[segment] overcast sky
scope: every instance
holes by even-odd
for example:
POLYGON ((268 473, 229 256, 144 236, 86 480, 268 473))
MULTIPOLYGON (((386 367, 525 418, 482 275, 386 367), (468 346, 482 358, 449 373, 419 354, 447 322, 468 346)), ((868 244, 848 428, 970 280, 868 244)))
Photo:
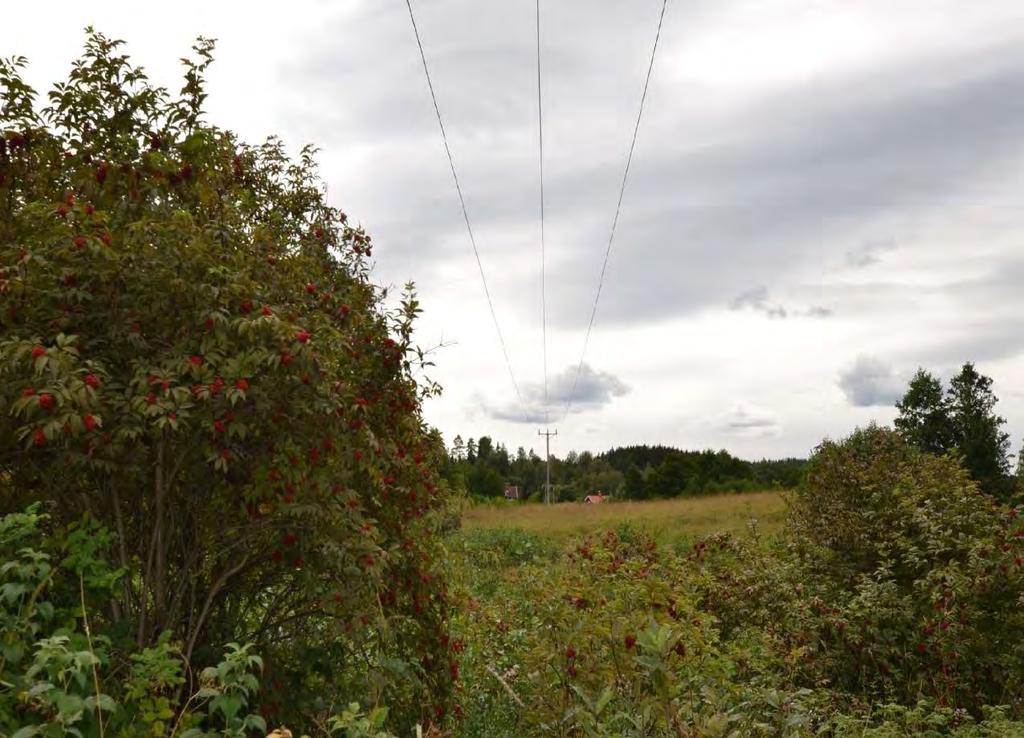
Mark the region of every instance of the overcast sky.
MULTIPOLYGON (((670 0, 617 236, 573 412, 561 419, 593 301, 661 0, 542 0, 547 217, 549 397, 559 433, 552 452, 638 443, 724 448, 746 457, 805 455, 823 436, 838 437, 871 420, 890 422, 893 402, 919 364, 947 377, 966 359, 992 377, 1017 448, 1024 431, 1024 249, 1024 2, 1010 0, 670 0)), ((292 146, 317 143, 330 200, 368 228, 375 240, 375 279, 383 285, 416 281, 425 310, 418 337, 425 347, 443 343, 431 374, 446 390, 427 405, 427 418, 450 438, 486 435, 542 451, 536 420, 543 416, 534 0, 417 0, 414 7, 494 302, 529 415, 524 421, 493 329, 431 106, 405 4, 402 0, 354 0, 224 3, 206 1, 165 4, 131 2, 17 3, 2 10, 0 54, 29 56, 29 80, 41 90, 65 76, 89 25, 128 42, 127 50, 160 85, 180 88, 180 58, 198 34, 218 39, 217 62, 210 72, 208 120, 255 142, 276 133, 292 146)))

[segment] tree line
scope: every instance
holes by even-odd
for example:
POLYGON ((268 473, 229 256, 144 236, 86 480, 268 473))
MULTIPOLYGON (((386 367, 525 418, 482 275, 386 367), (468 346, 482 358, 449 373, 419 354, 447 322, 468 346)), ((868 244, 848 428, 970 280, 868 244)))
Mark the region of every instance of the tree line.
MULTIPOLYGON (((559 501, 582 500, 585 496, 599 492, 621 499, 646 499, 794 487, 799 481, 805 461, 801 459, 746 461, 721 450, 689 451, 662 445, 634 445, 612 449, 599 454, 571 451, 562 458, 551 456, 552 498, 559 501)), ((521 446, 512 454, 505 445, 486 436, 466 441, 456 435, 449 452, 445 473, 452 485, 478 497, 502 497, 506 485, 518 486, 521 498, 533 500, 542 498, 546 472, 544 458, 521 446)))

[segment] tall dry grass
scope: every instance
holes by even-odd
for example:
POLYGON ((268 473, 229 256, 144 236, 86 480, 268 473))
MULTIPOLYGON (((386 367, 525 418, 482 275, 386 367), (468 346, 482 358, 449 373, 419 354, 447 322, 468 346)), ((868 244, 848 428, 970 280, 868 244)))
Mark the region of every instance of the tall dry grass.
POLYGON ((478 505, 466 510, 463 521, 466 528, 516 528, 558 539, 613 527, 626 522, 648 531, 660 539, 707 535, 716 532, 740 532, 746 530, 751 520, 756 520, 758 530, 769 534, 782 527, 785 515, 784 494, 775 490, 752 493, 647 501, 608 502, 599 504, 563 503, 548 505, 529 503, 503 503, 478 505))

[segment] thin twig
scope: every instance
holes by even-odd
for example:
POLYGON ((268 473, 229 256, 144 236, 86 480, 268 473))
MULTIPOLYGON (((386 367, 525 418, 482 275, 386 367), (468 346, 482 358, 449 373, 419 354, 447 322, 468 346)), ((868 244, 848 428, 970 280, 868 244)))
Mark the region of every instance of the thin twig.
POLYGON ((485 665, 485 670, 489 673, 500 683, 511 698, 519 707, 525 709, 525 705, 512 688, 507 682, 490 664, 485 665))
POLYGON ((93 658, 92 665, 93 678, 96 696, 96 711, 99 728, 100 738, 104 738, 105 730, 102 714, 101 701, 101 693, 96 664, 98 660, 95 654, 91 637, 91 632, 87 615, 86 605, 84 593, 84 580, 82 572, 79 570, 80 595, 83 623, 89 651, 93 658))

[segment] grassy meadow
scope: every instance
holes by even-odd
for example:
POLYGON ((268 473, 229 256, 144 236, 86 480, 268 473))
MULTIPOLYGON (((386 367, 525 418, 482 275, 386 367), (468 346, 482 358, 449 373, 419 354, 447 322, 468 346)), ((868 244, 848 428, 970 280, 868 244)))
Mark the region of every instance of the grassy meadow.
POLYGON ((549 505, 506 502, 474 506, 464 513, 463 524, 467 530, 514 528, 557 541, 625 524, 644 530, 661 542, 706 535, 720 532, 739 533, 747 530, 751 521, 756 521, 757 529, 764 533, 774 533, 783 525, 786 510, 785 493, 777 491, 642 501, 605 502, 597 505, 571 502, 549 505))

